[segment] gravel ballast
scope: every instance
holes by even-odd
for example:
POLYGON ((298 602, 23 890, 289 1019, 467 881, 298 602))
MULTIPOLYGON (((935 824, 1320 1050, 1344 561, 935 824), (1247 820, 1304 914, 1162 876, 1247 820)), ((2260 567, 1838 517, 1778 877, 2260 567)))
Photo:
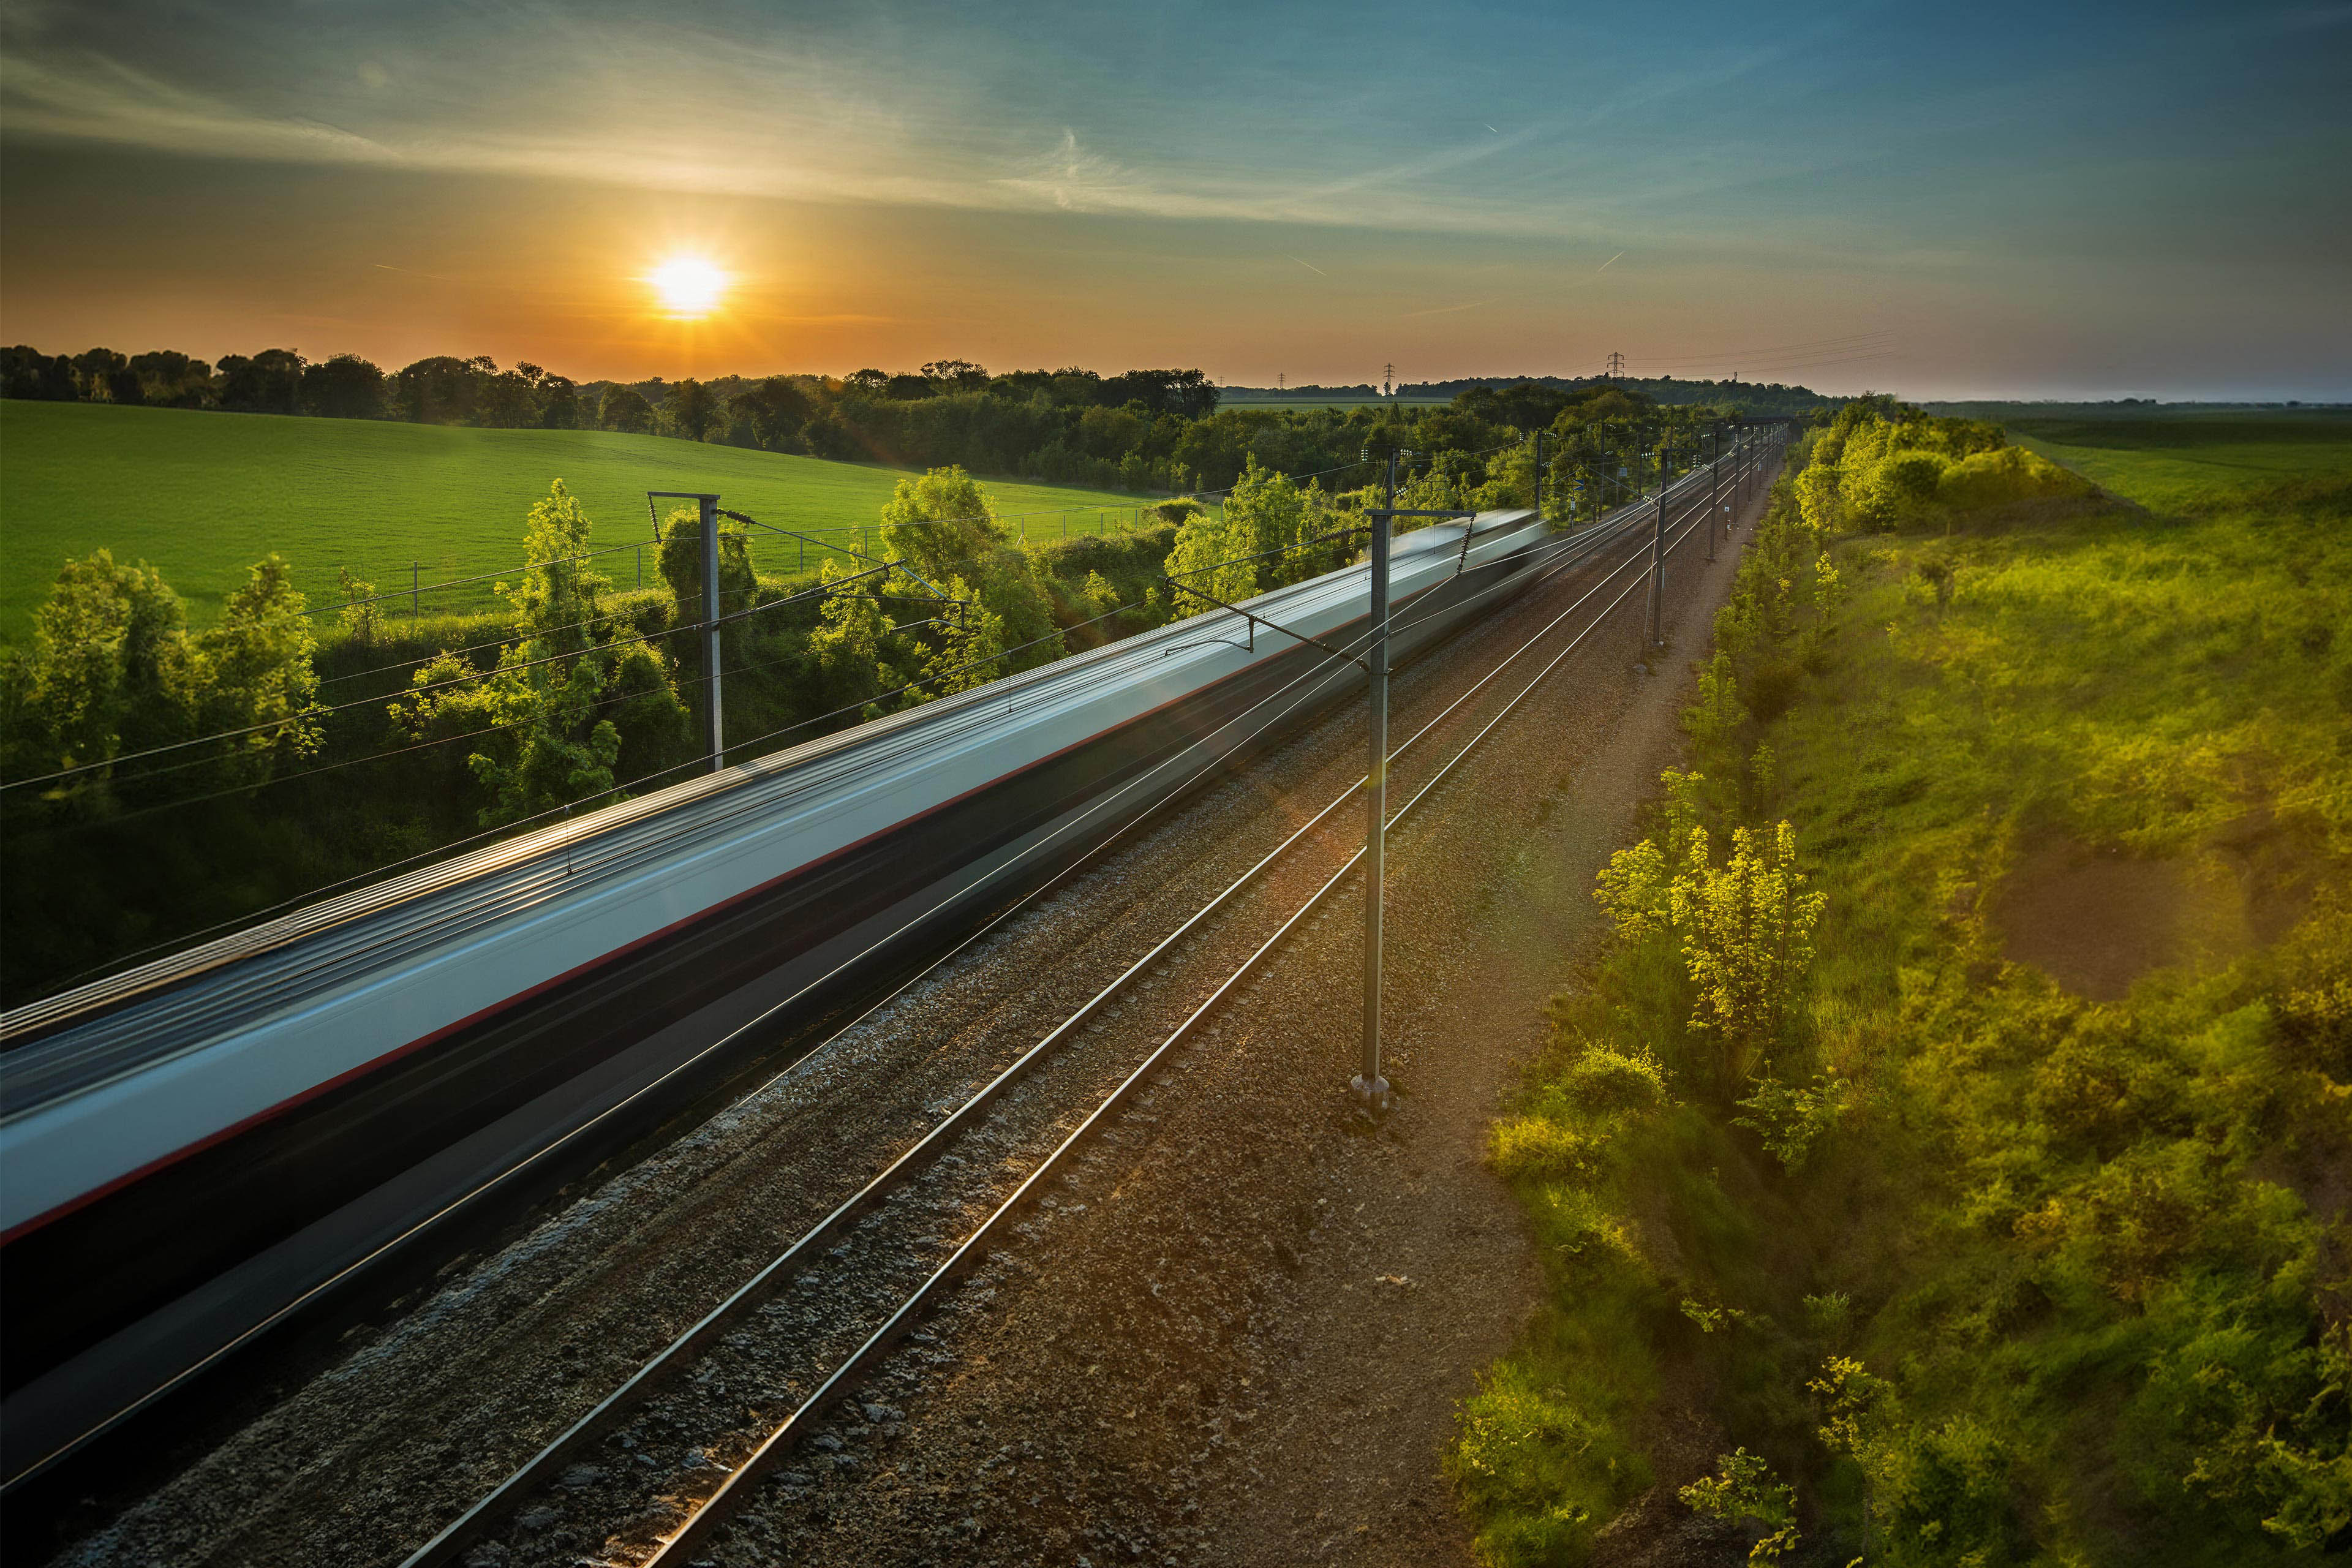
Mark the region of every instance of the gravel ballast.
MULTIPOLYGON (((706 1552, 718 1563, 1466 1561, 1467 1542, 1436 1465, 1456 1401, 1526 1318, 1540 1284, 1514 1204, 1478 1162, 1484 1126, 1591 923, 1589 887, 1674 747, 1688 665, 1734 567, 1693 539, 1668 571, 1666 677, 1642 674, 1637 591, 1391 836, 1384 1013, 1400 1107, 1377 1127, 1349 1110, 1343 1089, 1356 1055, 1361 894, 1344 886, 1087 1152, 999 1252, 767 1481, 706 1552)), ((64 1555, 70 1563, 396 1563, 940 1119, 1361 772, 1361 715, 1343 710, 1213 787, 765 1087, 354 1339, 348 1353, 64 1555)), ((748 1326, 475 1551, 480 1563, 632 1562, 828 1368, 1360 841, 1361 809, 1350 806, 1077 1035, 967 1142, 786 1286, 748 1326)), ((1497 609, 1397 679, 1392 738, 1412 731, 1573 597, 1574 574, 1497 609)), ((1579 616, 1435 731, 1391 783, 1398 805, 1558 650, 1579 616)))

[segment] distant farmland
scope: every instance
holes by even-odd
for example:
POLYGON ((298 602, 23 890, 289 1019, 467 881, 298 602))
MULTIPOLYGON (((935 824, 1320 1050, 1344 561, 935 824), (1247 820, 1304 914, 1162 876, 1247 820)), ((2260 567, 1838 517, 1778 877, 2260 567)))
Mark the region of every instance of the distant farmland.
POLYGON ((2022 445, 2074 468, 2114 492, 2151 506, 2173 506, 2216 489, 2235 489, 2352 470, 2352 413, 2251 412, 2030 416, 2008 419, 2008 429, 2022 445))
MULTIPOLYGON (((727 504, 775 525, 804 530, 873 525, 901 471, 654 437, 589 431, 490 430, 378 422, 0 400, 0 642, 21 642, 61 563, 101 547, 158 567, 203 623, 254 562, 275 550, 314 599, 334 594, 339 565, 388 591, 409 584, 413 562, 425 582, 502 569, 520 561, 524 513, 558 477, 584 500, 600 546, 648 540, 647 489, 719 491, 727 504)), ((1150 497, 984 480, 1008 521, 1050 536, 1117 526, 1150 497)), ((761 538, 753 551, 763 570, 793 570, 799 550, 789 540, 761 538)), ((634 579, 633 558, 608 556, 604 569, 625 586, 634 579)))

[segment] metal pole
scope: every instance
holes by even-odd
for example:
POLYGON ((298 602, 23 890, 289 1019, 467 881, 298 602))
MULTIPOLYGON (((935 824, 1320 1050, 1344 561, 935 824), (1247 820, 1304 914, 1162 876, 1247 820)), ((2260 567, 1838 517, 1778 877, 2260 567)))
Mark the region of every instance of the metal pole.
POLYGON ((419 585, 421 578, 421 564, 413 560, 412 566, 412 621, 418 619, 421 615, 421 600, 419 585))
MULTIPOLYGON (((1366 879, 1361 1073, 1350 1082, 1355 1099, 1367 1110, 1377 1115, 1388 1110, 1390 1088, 1381 1070, 1381 1013, 1388 701, 1387 629, 1389 608, 1390 536, 1394 517, 1383 514, 1370 531, 1369 647, 1368 651, 1370 740, 1367 803, 1366 879)), ((1393 510, 1396 497, 1397 457, 1392 450, 1387 470, 1385 508, 1393 510)))
POLYGON ((1654 646, 1662 646, 1664 507, 1666 497, 1664 478, 1667 458, 1667 449, 1662 446, 1660 452, 1662 484, 1655 503, 1651 575, 1649 641, 1654 646))
POLYGON ((1545 471, 1543 448, 1545 431, 1538 429, 1534 437, 1534 503, 1538 522, 1543 521, 1545 471))
POLYGON ((1708 562, 1713 563, 1717 558, 1717 516, 1720 479, 1722 426, 1718 423, 1710 433, 1711 448, 1710 482, 1708 503, 1708 562))
POLYGON ((719 565, 717 495, 698 496, 701 540, 704 621, 704 658, 708 700, 708 752, 711 771, 720 771, 723 766, 724 738, 720 672, 721 632, 719 623, 719 565))

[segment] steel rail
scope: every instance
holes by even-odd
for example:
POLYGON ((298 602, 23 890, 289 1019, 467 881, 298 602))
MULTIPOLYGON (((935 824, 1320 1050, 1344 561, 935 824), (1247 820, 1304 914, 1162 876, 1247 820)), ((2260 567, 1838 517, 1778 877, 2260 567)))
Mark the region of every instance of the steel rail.
MULTIPOLYGON (((713 1309, 594 1406, 404 1562, 404 1568, 419 1568, 449 1562, 481 1538, 484 1530, 520 1498, 561 1470, 585 1446, 611 1429, 646 1395, 746 1312, 772 1297, 802 1266, 941 1155, 949 1146, 982 1120, 1009 1088, 1025 1078, 1141 973, 1322 824, 1362 788, 1360 781, 1346 789, 1077 1009, 900 1156, 713 1309)), ((878 1011, 1055 888, 1139 823, 1156 814, 1160 803, 1197 783, 1198 774, 1130 821, 1045 884, 1004 910, 831 1037, 836 1040, 878 1011)), ((1584 594, 1461 693, 1391 753, 1391 760, 1404 755, 1471 698, 1627 569, 1643 563, 1646 554, 1638 549, 1605 575, 1601 584, 1584 594)), ((1538 581, 1547 580, 1615 545, 1633 540, 1640 531, 1641 516, 1631 516, 1559 542, 1569 558, 1540 569, 1538 581)), ((1167 1047, 1185 1031, 1181 1030, 1140 1068, 1137 1069, 1064 1145, 1071 1148, 1148 1073, 1167 1047)), ((810 1403, 825 1398, 825 1391, 846 1383, 855 1365, 861 1365, 876 1342, 872 1341, 833 1375, 810 1403)), ((972 1243, 968 1242, 925 1289, 961 1272, 956 1260, 965 1257, 972 1243)), ((1688 498, 1692 502, 1676 518, 1681 526, 1708 504, 1705 499, 1688 498)), ((1471 602, 1505 586, 1530 587, 1538 584, 1507 582, 1481 591, 1471 602)), ((1185 1027, 1208 1011, 1234 982, 1230 980, 1185 1027)), ((1000 1213, 1007 1213, 1032 1186, 1027 1182, 1000 1213)), ((785 1435, 780 1431, 760 1451, 772 1451, 785 1435)), ((781 1079, 782 1075, 745 1099, 748 1104, 781 1079)), ((1404 808, 1409 811, 1428 792, 1426 784, 1404 808)), ((1461 759, 1459 753, 1438 773, 1441 778, 1461 759)), ((1062 1157, 1062 1149, 1048 1158, 1049 1164, 1062 1157)), ((1281 928, 1286 931, 1298 917, 1295 916, 1281 928)), ((1624 595, 1601 613, 1604 617, 1624 595)), ((1565 650, 1545 670, 1555 668, 1565 650)), ((993 1217, 983 1232, 997 1224, 993 1217)), ((1318 669, 1333 662, 1328 658, 1318 669)), ((1491 721, 1479 738, 1494 727, 1491 721)), ((891 1321, 899 1323, 903 1312, 891 1321)), ((1587 634, 1580 631, 1576 643, 1587 634)))
MULTIPOLYGON (((1349 787, 972 1097, 648 1362, 403 1563, 404 1568, 447 1563, 478 1540, 484 1528, 511 1502, 553 1474, 724 1328, 772 1295, 801 1266, 928 1165, 983 1116, 1003 1092, 1031 1071, 1137 975, 1361 790, 1360 782, 1349 787)), ((842 1037, 1051 891, 1222 763, 1213 761, 1119 826, 1108 837, 978 929, 830 1037, 818 1050, 842 1037)), ((1550 546, 1573 545, 1568 559, 1541 567, 1538 583, 1506 581, 1481 591, 1466 604, 1505 587, 1531 588, 1635 531, 1639 518, 1606 526, 1611 538, 1572 537, 1550 546)), ((1464 692, 1391 754, 1400 758, 1537 639, 1530 639, 1464 692)), ((1318 674, 1329 678, 1335 659, 1352 657, 1333 649, 1330 656, 1244 712, 1244 717, 1318 674)), ((1575 609, 1573 605, 1536 635, 1538 639, 1575 609)), ((743 1101, 754 1100, 782 1079, 780 1075, 743 1101)), ((1254 742, 1276 720, 1250 735, 1254 742)))
MULTIPOLYGON (((345 1283, 354 1279, 411 1241, 526 1173, 540 1163, 650 1097, 721 1049, 773 1021, 778 1015, 975 889, 982 882, 1083 825, 1095 807, 1091 805, 1012 859, 964 885, 751 1019, 672 1066, 658 1078, 554 1140, 525 1154, 309 1289, 210 1351, 156 1386, 110 1412, 5 1479, 0 1491, 11 1490, 46 1471, 68 1455, 113 1429, 345 1283)), ((1070 874, 1220 764, 1214 759, 1034 891, 977 931, 809 1053, 813 1055, 992 930, 1013 912, 1070 874)), ((1234 723, 1285 695, 1318 672, 1311 668, 1242 711, 1234 723)), ((1255 740, 1279 720, 1270 720, 1243 743, 1255 740)))
MULTIPOLYGON (((1274 950, 1361 864, 1364 851, 1360 847, 1073 1130, 866 1340, 746 1457, 639 1568, 682 1563, 741 1502, 760 1478, 920 1320, 928 1315, 948 1287, 978 1267, 999 1236, 1062 1170, 1065 1162, 1124 1105, 1161 1063, 1274 950)), ((1416 791, 1385 825, 1392 828, 1410 813, 1595 630, 1643 584, 1638 575, 1416 791)), ((1695 506, 1679 515, 1673 550, 1682 547, 1697 527, 1695 506)), ((1491 678, 1565 618, 1565 612, 1497 665, 1491 678)), ((1604 584, 1647 560, 1647 550, 1638 550, 1601 580, 1604 584)), ((1234 889, 1229 888, 1175 933, 1179 936, 1234 889)), ((1317 822, 1355 794, 1351 787, 1312 820, 1317 822)), ((1149 964, 1146 959, 1114 984, 1114 989, 1149 964)), ((1089 1012, 1109 994, 1108 988, 1081 1012, 1089 1012)), ((1449 714, 1470 694, 1466 691, 1444 710, 1449 714)), ((1417 741, 1439 721, 1434 719, 1412 738, 1417 741)), ((1581 605, 1601 590, 1596 586, 1577 602, 1581 605)), ((402 1568, 418 1568, 415 1558, 402 1568)))
MULTIPOLYGON (((794 1244, 744 1286, 692 1328, 645 1366, 625 1384, 599 1405, 542 1450, 492 1493, 459 1521, 412 1558, 409 1563, 418 1566, 446 1560, 478 1538, 482 1523, 487 1523, 487 1516, 501 1511, 501 1502, 511 1500, 555 1472, 564 1460, 573 1458, 583 1446, 616 1423, 622 1413, 635 1405, 635 1398, 651 1388, 663 1375, 696 1352, 755 1303, 772 1294, 783 1279, 797 1271, 795 1265, 814 1253, 827 1241, 832 1241, 845 1226, 869 1212, 920 1168, 929 1165, 954 1138, 983 1116, 990 1106, 1020 1077, 1024 1077, 1049 1053, 1091 1018, 1136 977, 1164 957, 1168 950, 1181 941, 1237 893, 1293 847, 1301 839, 1318 827, 1362 787, 1362 783, 1351 785, 1291 835, 1230 886, 1210 900, 1160 942, 1144 957, 1134 963, 1066 1020, 1003 1072, 953 1114, 937 1126, 930 1133, 880 1175, 830 1215, 794 1244)), ((1567 618, 1590 601, 1600 589, 1591 590, 1554 618, 1520 647, 1513 649, 1500 663, 1461 693, 1436 715, 1392 753, 1400 757, 1459 709, 1467 700, 1510 666, 1567 618)), ((1167 1047, 1162 1047, 1162 1051, 1155 1051, 1148 1063, 1129 1077, 1108 1100, 1096 1110, 1085 1125, 1066 1142, 1066 1147, 1075 1147, 1092 1127, 1124 1100, 1124 1096, 1148 1075, 1167 1047)), ((891 1338, 891 1326, 885 1326, 885 1331, 873 1338, 866 1348, 841 1368, 835 1368, 835 1375, 829 1378, 824 1389, 832 1389, 845 1384, 881 1343, 891 1338)), ((962 1272, 962 1261, 973 1256, 973 1244, 984 1238, 977 1234, 936 1276, 927 1290, 962 1272)), ((1583 560, 1610 543, 1622 543, 1622 538, 1629 538, 1638 530, 1632 526, 1610 531, 1612 537, 1589 542, 1592 548, 1573 551, 1572 555, 1583 560)), ((1638 550, 1601 579, 1601 586, 1632 567, 1642 563, 1642 553, 1638 550)), ((1012 1213, 1024 1194, 1033 1189, 1033 1183, 1024 1183, 1024 1189, 1002 1209, 1002 1213, 1012 1213)), ((788 1434, 773 1434, 762 1449, 771 1452, 788 1437, 788 1434)), ((1676 523, 1681 524, 1700 510, 1700 502, 1684 509, 1676 523)), ((1228 982, 1228 987, 1222 987, 1209 1004, 1204 1004, 1195 1016, 1204 1015, 1233 984, 1228 982)), ((1410 809, 1429 789, 1423 786, 1405 809, 1410 809)), ((1545 576, 1551 576, 1559 569, 1565 569, 1577 562, 1562 562, 1554 572, 1545 572, 1545 576)), ((1444 776, 1461 757, 1457 754, 1439 773, 1444 776)), ((891 1323, 901 1323, 906 1317, 906 1310, 891 1318, 891 1323)), ((825 1392, 822 1389, 814 1399, 825 1399, 825 1392)), ((1548 668, 1554 668, 1566 654, 1561 654, 1548 668)), ((1062 1152, 1057 1152, 1048 1162, 1057 1162, 1062 1152)), ((1288 930, 1295 921, 1284 923, 1284 931, 1288 930)), ((993 1221, 982 1232, 992 1232, 993 1221)), ((1637 524, 1637 517, 1633 517, 1627 524, 1637 524)), ((1583 632, 1578 632, 1577 643, 1583 639, 1583 632)), ((1495 728, 1490 723, 1481 736, 1495 728)), ((885 1006, 889 998, 877 1006, 885 1006)), ((1235 984, 1241 975, 1234 975, 1235 984)))

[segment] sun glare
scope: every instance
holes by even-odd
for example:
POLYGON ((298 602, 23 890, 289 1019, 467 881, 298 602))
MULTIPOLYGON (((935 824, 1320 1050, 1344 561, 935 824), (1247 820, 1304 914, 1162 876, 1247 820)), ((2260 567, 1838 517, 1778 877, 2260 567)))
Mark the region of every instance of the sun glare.
POLYGON ((728 282, 727 275, 710 262, 698 257, 677 257, 661 263, 647 278, 662 305, 677 316, 695 316, 706 313, 716 306, 728 282))

